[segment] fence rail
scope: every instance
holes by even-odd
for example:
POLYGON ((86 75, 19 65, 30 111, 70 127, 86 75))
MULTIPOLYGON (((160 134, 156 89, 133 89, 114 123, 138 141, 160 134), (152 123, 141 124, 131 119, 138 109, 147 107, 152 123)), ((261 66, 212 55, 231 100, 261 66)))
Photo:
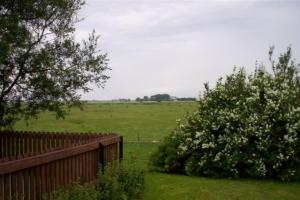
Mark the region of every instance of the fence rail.
POLYGON ((116 134, 77 134, 55 133, 40 133, 18 132, 0 132, 0 200, 40 200, 44 198, 50 198, 49 193, 74 181, 79 181, 83 183, 94 181, 97 177, 99 170, 99 163, 103 166, 112 160, 122 159, 123 155, 123 137, 116 134))

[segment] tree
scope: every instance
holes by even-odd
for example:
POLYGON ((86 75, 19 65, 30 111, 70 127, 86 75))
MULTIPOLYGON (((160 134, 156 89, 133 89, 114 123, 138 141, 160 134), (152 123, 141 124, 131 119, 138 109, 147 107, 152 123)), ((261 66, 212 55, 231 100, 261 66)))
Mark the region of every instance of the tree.
POLYGON ((137 97, 135 101, 138 101, 139 102, 143 100, 139 97, 137 97))
POLYGON ((158 102, 163 101, 170 101, 171 97, 169 94, 157 94, 150 97, 151 102, 152 101, 160 101, 158 102))
POLYGON ((148 101, 149 99, 149 97, 148 96, 144 96, 143 99, 143 101, 148 101))
POLYGON ((87 40, 85 40, 80 43, 74 40, 75 23, 79 21, 77 17, 77 13, 84 4, 83 0, 52 0, 48 1, 38 0, 2 0, 0 3, 0 129, 5 128, 10 128, 18 120, 22 118, 27 119, 37 116, 38 113, 45 110, 54 111, 58 118, 64 117, 70 106, 81 105, 79 91, 87 92, 91 90, 88 83, 94 83, 99 87, 103 87, 105 82, 109 77, 104 73, 109 69, 107 65, 107 55, 99 52, 97 48, 97 42, 99 37, 93 31, 87 40))

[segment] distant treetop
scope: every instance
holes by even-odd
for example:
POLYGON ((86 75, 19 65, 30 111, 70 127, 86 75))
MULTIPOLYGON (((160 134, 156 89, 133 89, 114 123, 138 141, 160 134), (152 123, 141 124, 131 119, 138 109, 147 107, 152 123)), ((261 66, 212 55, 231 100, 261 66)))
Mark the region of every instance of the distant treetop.
POLYGON ((159 102, 164 101, 196 101, 196 98, 190 97, 184 97, 182 98, 174 97, 168 94, 157 94, 150 96, 151 97, 145 96, 142 98, 138 97, 137 99, 136 97, 136 101, 155 101, 159 102))

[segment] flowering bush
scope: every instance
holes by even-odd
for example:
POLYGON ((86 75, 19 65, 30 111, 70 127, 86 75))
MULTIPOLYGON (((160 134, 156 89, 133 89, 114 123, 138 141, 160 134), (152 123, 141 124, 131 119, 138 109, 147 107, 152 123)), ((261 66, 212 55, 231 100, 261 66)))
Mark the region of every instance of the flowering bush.
POLYGON ((300 179, 300 78, 298 74, 297 67, 291 57, 291 49, 280 56, 276 63, 272 58, 273 47, 269 53, 272 66, 272 73, 267 72, 263 66, 259 66, 251 75, 247 76, 244 69, 234 70, 233 74, 217 80, 216 87, 212 89, 205 83, 205 93, 200 97, 198 111, 188 117, 184 123, 179 121, 175 131, 168 137, 156 153, 152 157, 152 167, 157 170, 168 172, 179 172, 194 175, 220 177, 244 177, 267 178, 278 178, 282 180, 300 179))

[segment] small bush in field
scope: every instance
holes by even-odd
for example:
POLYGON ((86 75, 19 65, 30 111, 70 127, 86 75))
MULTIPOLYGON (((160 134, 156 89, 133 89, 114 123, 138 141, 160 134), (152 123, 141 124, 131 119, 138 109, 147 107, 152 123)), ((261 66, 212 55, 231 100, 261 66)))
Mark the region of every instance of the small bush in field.
POLYGON ((291 58, 291 49, 289 48, 286 53, 282 54, 276 63, 272 59, 273 48, 270 52, 270 59, 273 71, 269 73, 261 65, 255 72, 248 76, 243 69, 238 70, 224 79, 220 79, 212 90, 206 83, 204 95, 200 96, 198 111, 188 117, 185 122, 178 121, 177 129, 167 138, 157 152, 151 158, 152 168, 159 171, 184 173, 194 175, 220 177, 243 177, 266 178, 277 178, 284 180, 300 179, 300 78, 298 72, 299 68, 291 58))

